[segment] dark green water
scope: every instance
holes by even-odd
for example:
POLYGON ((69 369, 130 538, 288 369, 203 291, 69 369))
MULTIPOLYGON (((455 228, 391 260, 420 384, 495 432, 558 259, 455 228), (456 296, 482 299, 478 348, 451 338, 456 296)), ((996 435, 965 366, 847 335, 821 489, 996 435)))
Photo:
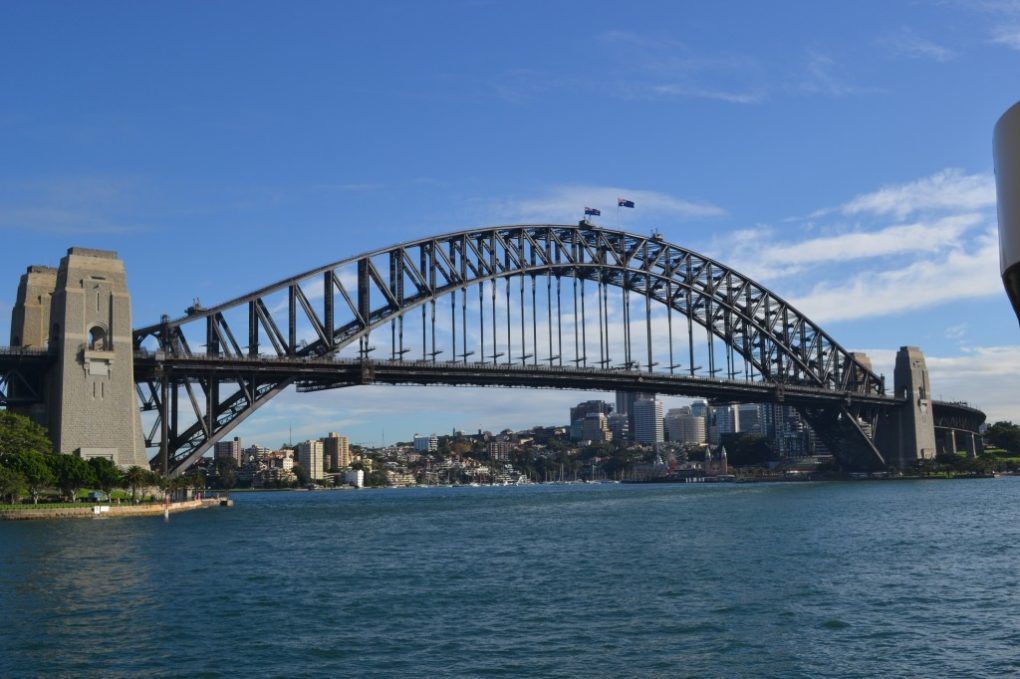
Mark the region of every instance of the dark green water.
POLYGON ((675 677, 679 676, 870 677, 1003 676, 1020 671, 1019 478, 989 480, 828 484, 507 487, 235 495, 236 507, 157 518, 0 524, 0 676, 162 676, 675 677))

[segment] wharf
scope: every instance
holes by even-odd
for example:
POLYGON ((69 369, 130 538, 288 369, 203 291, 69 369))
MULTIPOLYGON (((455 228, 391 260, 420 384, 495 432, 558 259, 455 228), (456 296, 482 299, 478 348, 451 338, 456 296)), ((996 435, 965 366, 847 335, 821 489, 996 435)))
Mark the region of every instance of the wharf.
POLYGON ((211 507, 233 507, 233 501, 225 498, 205 498, 171 503, 167 505, 160 503, 131 504, 119 505, 92 504, 79 507, 65 507, 47 508, 43 505, 37 506, 28 506, 24 509, 4 510, 0 511, 0 521, 9 520, 29 520, 52 519, 154 516, 162 515, 166 509, 171 513, 176 513, 211 507))

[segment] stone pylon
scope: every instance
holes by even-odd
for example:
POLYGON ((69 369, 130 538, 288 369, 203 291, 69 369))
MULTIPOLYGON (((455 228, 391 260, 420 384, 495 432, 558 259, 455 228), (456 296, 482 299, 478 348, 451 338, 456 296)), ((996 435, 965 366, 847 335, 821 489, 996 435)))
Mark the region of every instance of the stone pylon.
POLYGON ((122 466, 148 466, 134 384, 131 307, 124 265, 115 252, 72 247, 61 261, 58 269, 31 267, 22 277, 12 319, 12 345, 36 348, 47 348, 55 354, 55 361, 47 381, 45 413, 31 413, 47 426, 56 451, 85 457, 107 457, 122 466))
POLYGON ((935 458, 937 450, 935 436, 933 409, 929 378, 923 353, 916 347, 900 347, 896 357, 894 376, 894 396, 904 400, 903 406, 885 415, 879 426, 878 438, 879 448, 887 463, 900 468, 906 468, 916 461, 935 458))

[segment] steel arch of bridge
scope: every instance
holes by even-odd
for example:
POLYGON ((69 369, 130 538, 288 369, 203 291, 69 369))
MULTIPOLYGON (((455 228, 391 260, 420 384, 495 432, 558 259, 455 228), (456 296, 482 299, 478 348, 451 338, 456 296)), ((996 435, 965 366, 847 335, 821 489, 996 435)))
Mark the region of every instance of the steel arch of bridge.
POLYGON ((259 370, 252 363, 322 361, 357 343, 359 359, 369 366, 371 333, 389 329, 390 362, 403 362, 414 341, 404 336, 404 320, 420 309, 421 358, 438 365, 471 364, 545 363, 556 372, 611 368, 608 288, 621 289, 624 338, 622 369, 654 371, 651 302, 666 307, 669 331, 668 374, 695 372, 693 327, 700 326, 706 334, 710 378, 724 369, 715 365, 715 338, 725 345, 727 378, 735 379, 736 356, 744 365, 745 379, 878 400, 885 396, 884 381, 808 318, 771 291, 721 263, 655 236, 643 236, 581 223, 576 226, 542 225, 508 226, 464 231, 400 244, 319 267, 211 308, 191 307, 185 315, 134 331, 135 349, 152 351, 153 368, 137 378, 143 409, 158 413, 146 441, 150 447, 159 442, 164 468, 183 469, 262 404, 293 383, 306 390, 352 384, 351 380, 310 376, 304 371, 259 370), (195 357, 241 359, 226 378, 208 373, 174 373, 170 366, 176 360, 195 357), (437 302, 449 297, 453 361, 439 361, 436 340, 437 302), (632 345, 631 297, 645 299, 646 354, 632 345), (539 278, 545 283, 548 356, 539 359, 536 289, 539 278), (674 312, 686 321, 690 357, 684 372, 674 360, 674 312), (593 284, 596 288, 598 324, 598 359, 594 359, 595 340, 587 336, 585 291, 593 284), (506 333, 498 326, 497 283, 504 282, 506 333), (520 313, 520 356, 512 356, 512 329, 514 310, 520 313), (525 287, 531 279, 531 344, 529 353, 525 287), (573 332, 564 348, 562 326, 573 309, 573 332), (520 306, 511 297, 511 281, 519 282, 520 306), (187 418, 178 418, 182 400, 192 408, 187 418), (477 291, 469 338, 468 308, 477 291), (193 351, 196 336, 204 340, 204 350, 193 351), (478 334, 474 334, 474 309, 478 308, 478 334), (577 323, 579 282, 581 319, 577 323), (573 339, 573 357, 566 357, 573 339), (506 352, 498 351, 505 337, 506 352))

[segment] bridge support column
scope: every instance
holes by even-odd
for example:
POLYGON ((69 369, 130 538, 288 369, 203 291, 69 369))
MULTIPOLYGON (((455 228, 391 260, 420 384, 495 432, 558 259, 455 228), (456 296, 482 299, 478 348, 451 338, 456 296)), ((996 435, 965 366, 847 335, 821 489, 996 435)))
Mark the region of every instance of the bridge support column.
POLYGON ((976 458, 978 454, 976 439, 976 435, 972 432, 964 432, 964 444, 968 459, 969 458, 976 458))
POLYGON ((903 469, 920 460, 934 459, 936 452, 934 421, 929 378, 923 354, 917 347, 901 347, 897 354, 894 375, 895 396, 905 401, 902 406, 884 416, 879 427, 878 437, 879 447, 885 460, 894 466, 903 469))
MULTIPOLYGON (((57 284, 57 269, 46 266, 29 266, 26 273, 20 278, 15 305, 12 311, 10 341, 11 347, 23 347, 28 349, 45 350, 49 345, 51 326, 51 301, 57 284)), ((44 402, 17 409, 19 413, 29 417, 41 425, 47 427, 51 426, 50 415, 44 402)), ((49 384, 42 380, 43 399, 48 399, 49 384)), ((13 383, 10 387, 12 397, 18 396, 17 385, 13 383)))
POLYGON ((46 425, 56 451, 86 457, 108 457, 120 466, 148 466, 136 400, 130 300, 123 263, 114 252, 74 247, 69 249, 57 270, 33 266, 23 278, 16 306, 12 314, 12 344, 47 347, 55 353, 56 361, 50 371, 46 396, 46 425))
POLYGON ((954 429, 949 429, 947 433, 948 444, 948 448, 947 452, 950 454, 955 455, 958 449, 957 447, 956 432, 954 429))

